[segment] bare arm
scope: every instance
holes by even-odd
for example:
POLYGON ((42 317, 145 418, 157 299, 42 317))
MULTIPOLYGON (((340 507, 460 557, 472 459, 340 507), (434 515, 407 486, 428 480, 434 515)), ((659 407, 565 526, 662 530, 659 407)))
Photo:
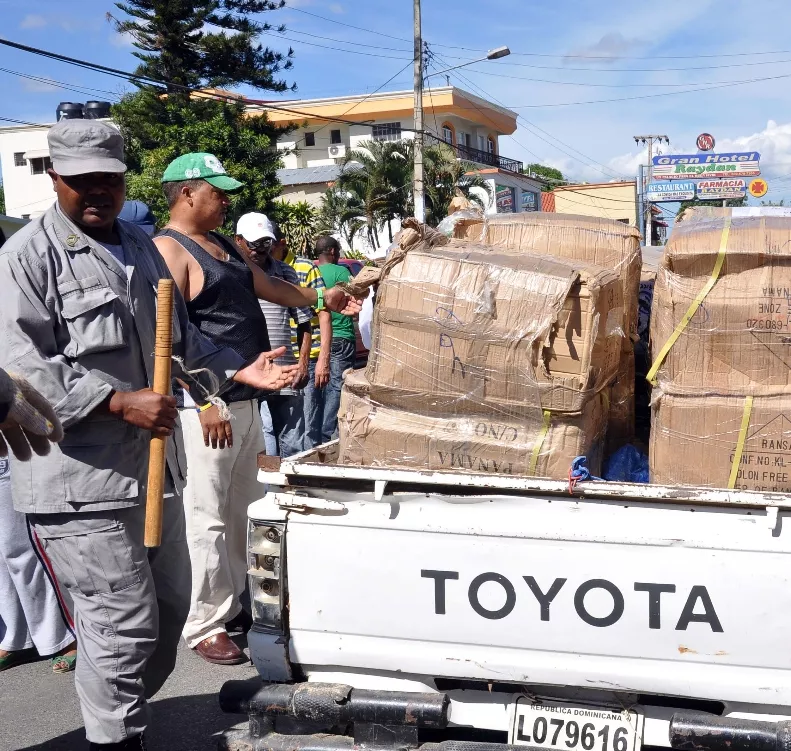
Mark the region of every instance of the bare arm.
POLYGON ((191 257, 181 244, 169 237, 162 236, 152 239, 164 260, 176 284, 185 300, 191 300, 189 280, 190 276, 189 261, 191 257))
POLYGON ((296 331, 297 341, 299 352, 298 371, 292 384, 294 388, 302 388, 306 385, 308 377, 308 369, 312 344, 312 330, 310 321, 298 324, 296 331))
POLYGON ((327 310, 318 312, 319 323, 320 327, 320 351, 316 365, 316 388, 322 388, 329 382, 330 370, 330 360, 332 341, 332 334, 331 315, 327 310))

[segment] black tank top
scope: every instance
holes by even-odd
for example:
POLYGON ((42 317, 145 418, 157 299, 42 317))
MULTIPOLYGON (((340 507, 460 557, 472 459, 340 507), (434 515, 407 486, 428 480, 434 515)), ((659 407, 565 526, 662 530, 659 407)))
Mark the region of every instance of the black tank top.
MULTIPOLYGON (((209 234, 229 255, 228 261, 220 261, 206 251, 196 242, 187 236, 168 227, 158 234, 173 238, 189 252, 201 267, 204 277, 204 284, 198 295, 186 303, 190 321, 216 346, 233 348, 248 364, 262 352, 270 350, 266 321, 254 289, 253 273, 241 258, 234 244, 224 237, 216 233, 209 234)), ((264 392, 242 384, 234 383, 220 395, 227 402, 245 401, 261 396, 264 392)), ((193 397, 200 398, 193 390, 193 397)))

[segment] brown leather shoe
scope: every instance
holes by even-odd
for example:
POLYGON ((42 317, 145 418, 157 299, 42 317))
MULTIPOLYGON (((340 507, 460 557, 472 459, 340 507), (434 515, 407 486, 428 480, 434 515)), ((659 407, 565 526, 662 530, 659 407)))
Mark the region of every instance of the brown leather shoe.
POLYGON ((210 663, 222 665, 233 665, 245 663, 249 660, 244 653, 238 648, 226 633, 221 633, 203 640, 193 649, 201 658, 210 663))

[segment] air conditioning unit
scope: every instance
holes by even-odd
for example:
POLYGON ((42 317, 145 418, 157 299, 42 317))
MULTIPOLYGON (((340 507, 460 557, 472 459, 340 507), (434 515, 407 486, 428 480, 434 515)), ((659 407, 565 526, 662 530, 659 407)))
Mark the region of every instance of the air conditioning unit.
POLYGON ((328 153, 330 158, 340 158, 346 155, 346 144, 333 144, 328 147, 328 153))

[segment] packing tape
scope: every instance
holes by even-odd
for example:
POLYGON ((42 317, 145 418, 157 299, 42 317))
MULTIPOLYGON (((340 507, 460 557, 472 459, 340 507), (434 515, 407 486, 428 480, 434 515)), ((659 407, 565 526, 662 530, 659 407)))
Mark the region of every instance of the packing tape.
POLYGON ((548 410, 543 410, 543 425, 536 439, 533 450, 530 462, 530 475, 535 477, 540 452, 549 430, 551 419, 551 412, 548 410))
POLYGON ((728 483, 728 489, 734 489, 742 456, 749 426, 753 404, 753 396, 747 396, 745 402, 741 425, 728 483))
POLYGON ((653 365, 646 377, 652 385, 656 385, 656 378, 658 371, 672 347, 686 328, 690 321, 717 281, 724 262, 729 234, 731 227, 731 217, 727 216, 725 221, 721 236, 719 249, 715 264, 708 281, 690 305, 683 317, 656 357, 653 365))

